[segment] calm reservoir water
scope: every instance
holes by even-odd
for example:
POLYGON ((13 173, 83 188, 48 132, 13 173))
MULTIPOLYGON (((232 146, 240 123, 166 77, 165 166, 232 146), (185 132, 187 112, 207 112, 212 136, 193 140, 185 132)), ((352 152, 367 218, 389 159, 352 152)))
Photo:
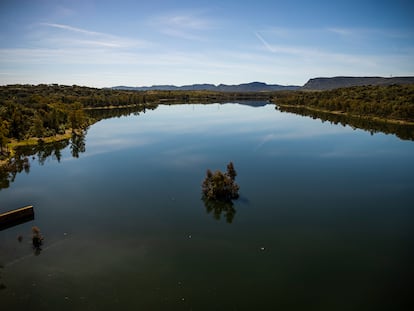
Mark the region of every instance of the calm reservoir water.
POLYGON ((60 162, 51 157, 41 165, 34 156, 29 174, 19 173, 10 187, 0 191, 0 212, 30 204, 35 207, 35 220, 0 232, 0 310, 183 310, 400 310, 404 304, 411 303, 414 251, 414 142, 401 140, 393 135, 375 134, 275 110, 274 106, 257 103, 257 107, 238 104, 223 104, 162 106, 138 115, 103 120, 91 127, 86 135, 86 151, 73 159, 69 147, 63 150, 60 162), (234 162, 241 196, 229 210, 207 208, 201 199, 201 184, 207 168, 224 170, 229 160, 234 162), (45 238, 41 252, 35 255, 31 245, 31 228, 34 224, 40 228, 45 238), (18 234, 23 236, 22 243, 17 240, 18 234))

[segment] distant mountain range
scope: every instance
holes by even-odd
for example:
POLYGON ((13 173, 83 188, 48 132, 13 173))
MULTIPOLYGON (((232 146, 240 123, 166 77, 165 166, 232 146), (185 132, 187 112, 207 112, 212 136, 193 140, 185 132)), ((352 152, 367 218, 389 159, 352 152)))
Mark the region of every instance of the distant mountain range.
POLYGON ((193 91, 198 91, 205 90, 210 91, 233 92, 261 92, 270 91, 293 90, 326 90, 344 87, 371 85, 411 84, 414 84, 414 77, 392 77, 388 78, 380 77, 350 77, 340 76, 327 78, 320 77, 311 79, 303 86, 268 84, 261 82, 254 82, 235 85, 228 85, 222 84, 218 85, 210 84, 197 84, 180 86, 168 85, 158 85, 138 87, 124 86, 118 86, 112 87, 112 89, 123 90, 131 90, 140 91, 159 90, 172 91, 176 90, 193 91))
POLYGON ((147 90, 161 90, 172 91, 177 90, 192 91, 205 90, 210 91, 233 92, 259 92, 268 91, 291 90, 295 90, 300 88, 300 86, 286 86, 274 84, 269 85, 265 83, 259 82, 252 82, 236 85, 228 85, 222 84, 218 85, 210 84, 197 84, 180 86, 168 85, 160 85, 137 87, 124 86, 120 86, 112 87, 113 89, 124 90, 149 91, 147 90))

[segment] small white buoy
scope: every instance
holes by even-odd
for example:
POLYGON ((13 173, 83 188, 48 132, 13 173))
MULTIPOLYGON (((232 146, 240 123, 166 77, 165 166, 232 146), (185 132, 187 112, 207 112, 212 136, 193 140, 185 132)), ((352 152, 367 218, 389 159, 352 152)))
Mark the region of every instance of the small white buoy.
POLYGON ((261 247, 260 250, 263 251, 265 250, 265 247, 261 247))

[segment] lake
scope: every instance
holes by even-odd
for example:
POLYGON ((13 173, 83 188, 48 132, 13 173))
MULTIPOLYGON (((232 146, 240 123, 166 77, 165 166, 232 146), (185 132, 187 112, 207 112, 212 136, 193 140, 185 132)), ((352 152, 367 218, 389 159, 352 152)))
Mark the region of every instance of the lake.
POLYGON ((414 257, 414 142, 381 133, 373 135, 365 131, 280 111, 263 102, 161 106, 144 113, 102 120, 90 127, 85 138, 85 150, 75 159, 69 145, 59 155, 38 161, 39 155, 30 156, 30 172, 17 174, 14 182, 0 192, 0 212, 31 204, 35 210, 35 220, 0 231, 0 299, 2 310, 251 310, 397 310, 411 300, 412 264, 414 257), (201 186, 206 170, 225 170, 229 161, 234 163, 241 197, 229 208, 206 206, 201 199, 201 186), (42 249, 35 253, 31 244, 31 226, 38 226, 45 238, 42 249))

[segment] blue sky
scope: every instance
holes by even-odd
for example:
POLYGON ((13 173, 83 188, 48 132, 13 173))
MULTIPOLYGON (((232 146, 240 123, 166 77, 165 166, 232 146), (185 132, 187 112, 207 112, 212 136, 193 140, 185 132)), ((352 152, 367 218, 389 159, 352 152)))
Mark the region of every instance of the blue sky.
POLYGON ((27 1, 13 0, 2 0, 0 6, 0 84, 25 83, 35 84, 46 83, 73 84, 100 87, 120 85, 140 86, 159 84, 183 85, 196 83, 231 84, 259 81, 274 84, 286 84, 303 85, 309 78, 344 75, 369 76, 399 76, 414 75, 414 1, 409 0, 371 1, 357 0, 337 1, 259 1, 210 0, 206 1, 142 1, 36 0, 27 1))

